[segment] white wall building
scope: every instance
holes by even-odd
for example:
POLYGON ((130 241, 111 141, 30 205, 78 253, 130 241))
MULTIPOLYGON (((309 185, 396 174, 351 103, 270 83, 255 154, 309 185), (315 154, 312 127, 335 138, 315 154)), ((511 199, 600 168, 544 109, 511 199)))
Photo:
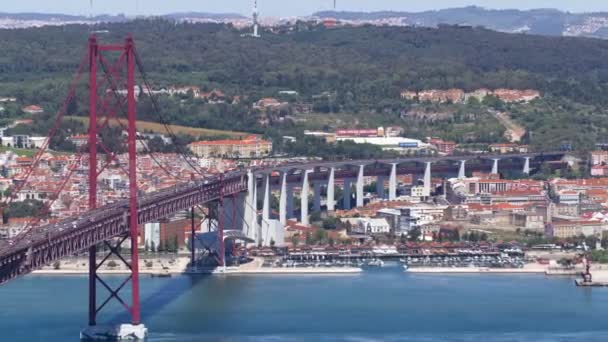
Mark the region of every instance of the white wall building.
POLYGON ((4 136, 0 137, 0 141, 3 147, 15 147, 29 149, 33 149, 40 148, 46 143, 47 137, 33 137, 26 135, 16 135, 14 136, 4 136))
POLYGON ((356 233, 363 234, 385 234, 390 232, 391 228, 388 222, 385 218, 360 218, 357 223, 357 224, 352 227, 352 231, 356 233))
POLYGON ((581 197, 581 193, 579 191, 573 190, 562 190, 558 192, 558 200, 560 204, 566 204, 575 205, 580 204, 581 197))
POLYGON ((425 197, 425 195, 424 186, 415 186, 411 188, 411 197, 416 198, 420 198, 425 197))
POLYGON ((402 151, 413 150, 428 149, 435 148, 430 144, 425 143, 420 140, 400 137, 367 137, 345 136, 337 136, 335 141, 352 141, 358 144, 371 144, 379 146, 384 150, 389 150, 402 151))
POLYGON ((144 227, 144 244, 152 251, 153 246, 156 250, 160 244, 160 223, 156 222, 157 223, 146 223, 144 227))

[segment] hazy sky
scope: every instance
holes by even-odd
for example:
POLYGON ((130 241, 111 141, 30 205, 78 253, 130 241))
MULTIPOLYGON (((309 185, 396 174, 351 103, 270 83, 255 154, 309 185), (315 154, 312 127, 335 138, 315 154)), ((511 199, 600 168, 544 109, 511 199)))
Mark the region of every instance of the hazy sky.
MULTIPOLYGON (((521 9, 540 8, 555 8, 575 12, 598 11, 608 11, 608 0, 476 0, 432 0, 424 1, 402 0, 337 0, 339 10, 358 10, 362 11, 385 10, 419 11, 423 10, 476 5, 491 8, 517 8, 521 9)), ((115 14, 119 13, 148 15, 187 11, 210 12, 230 12, 246 14, 250 13, 253 6, 253 0, 94 0, 93 13, 97 14, 106 13, 115 14)), ((90 14, 89 0, 1 0, 0 12, 34 12, 80 14, 90 14)), ((259 0, 259 6, 262 15, 271 16, 283 16, 306 15, 319 10, 327 10, 333 8, 333 0, 259 0)))

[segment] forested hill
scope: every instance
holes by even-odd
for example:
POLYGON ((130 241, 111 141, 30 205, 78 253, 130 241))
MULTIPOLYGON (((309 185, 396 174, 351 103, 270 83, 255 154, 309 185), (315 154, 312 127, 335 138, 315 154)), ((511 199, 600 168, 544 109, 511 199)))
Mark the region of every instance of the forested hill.
MULTIPOLYGON (((104 42, 119 42, 132 32, 139 52, 155 88, 185 85, 197 86, 206 91, 218 88, 229 97, 239 96, 241 100, 237 105, 202 104, 196 101, 181 102, 176 98, 163 98, 161 104, 169 122, 189 126, 246 131, 271 134, 279 140, 281 134, 293 135, 305 129, 331 129, 341 126, 358 126, 399 125, 412 137, 440 136, 459 142, 494 142, 504 140, 500 125, 485 108, 417 104, 402 100, 399 94, 405 89, 411 90, 459 88, 468 91, 480 88, 538 89, 544 99, 529 105, 493 106, 499 110, 506 110, 533 134, 524 141, 540 148, 544 144, 555 146, 565 140, 588 149, 608 135, 608 40, 506 34, 485 29, 448 26, 429 28, 364 26, 327 29, 321 26, 301 22, 295 27, 285 27, 278 33, 262 32, 262 38, 255 39, 229 25, 177 23, 163 20, 139 20, 95 26, 76 25, 0 31, 0 96, 16 96, 20 105, 39 104, 53 114, 65 96, 69 80, 86 50, 87 39, 91 31, 101 31, 98 38, 104 42), (314 111, 322 114, 287 118, 291 112, 278 117, 260 117, 251 104, 263 97, 277 97, 280 90, 292 90, 298 93, 297 99, 283 99, 294 104, 312 104, 314 111)), ((141 119, 156 120, 146 100, 141 99, 138 111, 141 119)), ((84 98, 71 107, 69 115, 84 115, 79 109, 88 107, 84 98)), ((6 119, 14 112, 9 108, 1 116, 6 119)))
MULTIPOLYGON (((162 84, 175 83, 206 82, 241 91, 263 91, 270 88, 289 88, 308 94, 326 91, 349 92, 364 102, 389 98, 397 98, 400 90, 406 88, 416 89, 457 87, 469 90, 481 87, 535 88, 583 102, 608 102, 604 87, 608 77, 608 41, 591 39, 550 37, 505 34, 484 29, 443 26, 437 29, 422 28, 372 27, 325 29, 316 27, 290 34, 265 34, 261 40, 242 36, 242 32, 228 26, 209 24, 180 24, 158 20, 110 24, 92 28, 96 30, 107 29, 110 33, 99 37, 106 41, 122 40, 129 31, 133 33, 142 56, 150 72, 156 73, 155 81, 162 84)), ((74 25, 63 27, 51 27, 16 30, 0 30, 0 82, 9 82, 39 79, 46 76, 68 75, 75 70, 84 49, 91 27, 74 25)))

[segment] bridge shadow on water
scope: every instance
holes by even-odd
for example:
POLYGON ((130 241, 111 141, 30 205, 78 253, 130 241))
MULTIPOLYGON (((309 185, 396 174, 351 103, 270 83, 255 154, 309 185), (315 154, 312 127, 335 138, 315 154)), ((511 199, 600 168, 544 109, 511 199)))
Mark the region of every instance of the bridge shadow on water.
MULTIPOLYGON (((140 293, 144 293, 140 297, 141 319, 144 324, 148 320, 155 315, 163 311, 168 306, 197 287, 201 283, 213 277, 215 275, 203 273, 197 274, 178 274, 166 279, 166 284, 148 294, 141 290, 141 283, 146 281, 146 278, 153 277, 148 275, 140 275, 140 293)), ((121 310, 120 313, 113 315, 109 320, 109 324, 119 324, 131 321, 131 315, 125 310, 121 310)), ((130 292, 126 292, 122 295, 129 297, 130 299, 130 292)))

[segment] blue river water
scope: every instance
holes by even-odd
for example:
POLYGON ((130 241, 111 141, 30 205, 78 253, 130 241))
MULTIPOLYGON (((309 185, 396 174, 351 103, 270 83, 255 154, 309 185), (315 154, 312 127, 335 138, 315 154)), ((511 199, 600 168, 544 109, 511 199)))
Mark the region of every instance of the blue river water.
MULTIPOLYGON (((578 289, 569 277, 548 278, 540 275, 422 275, 404 273, 400 268, 393 266, 354 275, 327 276, 313 275, 183 276, 168 278, 142 278, 142 317, 150 332, 150 341, 421 341, 608 341, 608 288, 578 289)), ((83 276, 29 276, 0 287, 0 342, 38 341, 78 341, 78 332, 87 322, 87 278, 83 276)), ((100 321, 104 322, 128 320, 119 306, 115 304, 103 311, 100 321)), ((110 282, 117 283, 120 278, 110 278, 110 282)))

